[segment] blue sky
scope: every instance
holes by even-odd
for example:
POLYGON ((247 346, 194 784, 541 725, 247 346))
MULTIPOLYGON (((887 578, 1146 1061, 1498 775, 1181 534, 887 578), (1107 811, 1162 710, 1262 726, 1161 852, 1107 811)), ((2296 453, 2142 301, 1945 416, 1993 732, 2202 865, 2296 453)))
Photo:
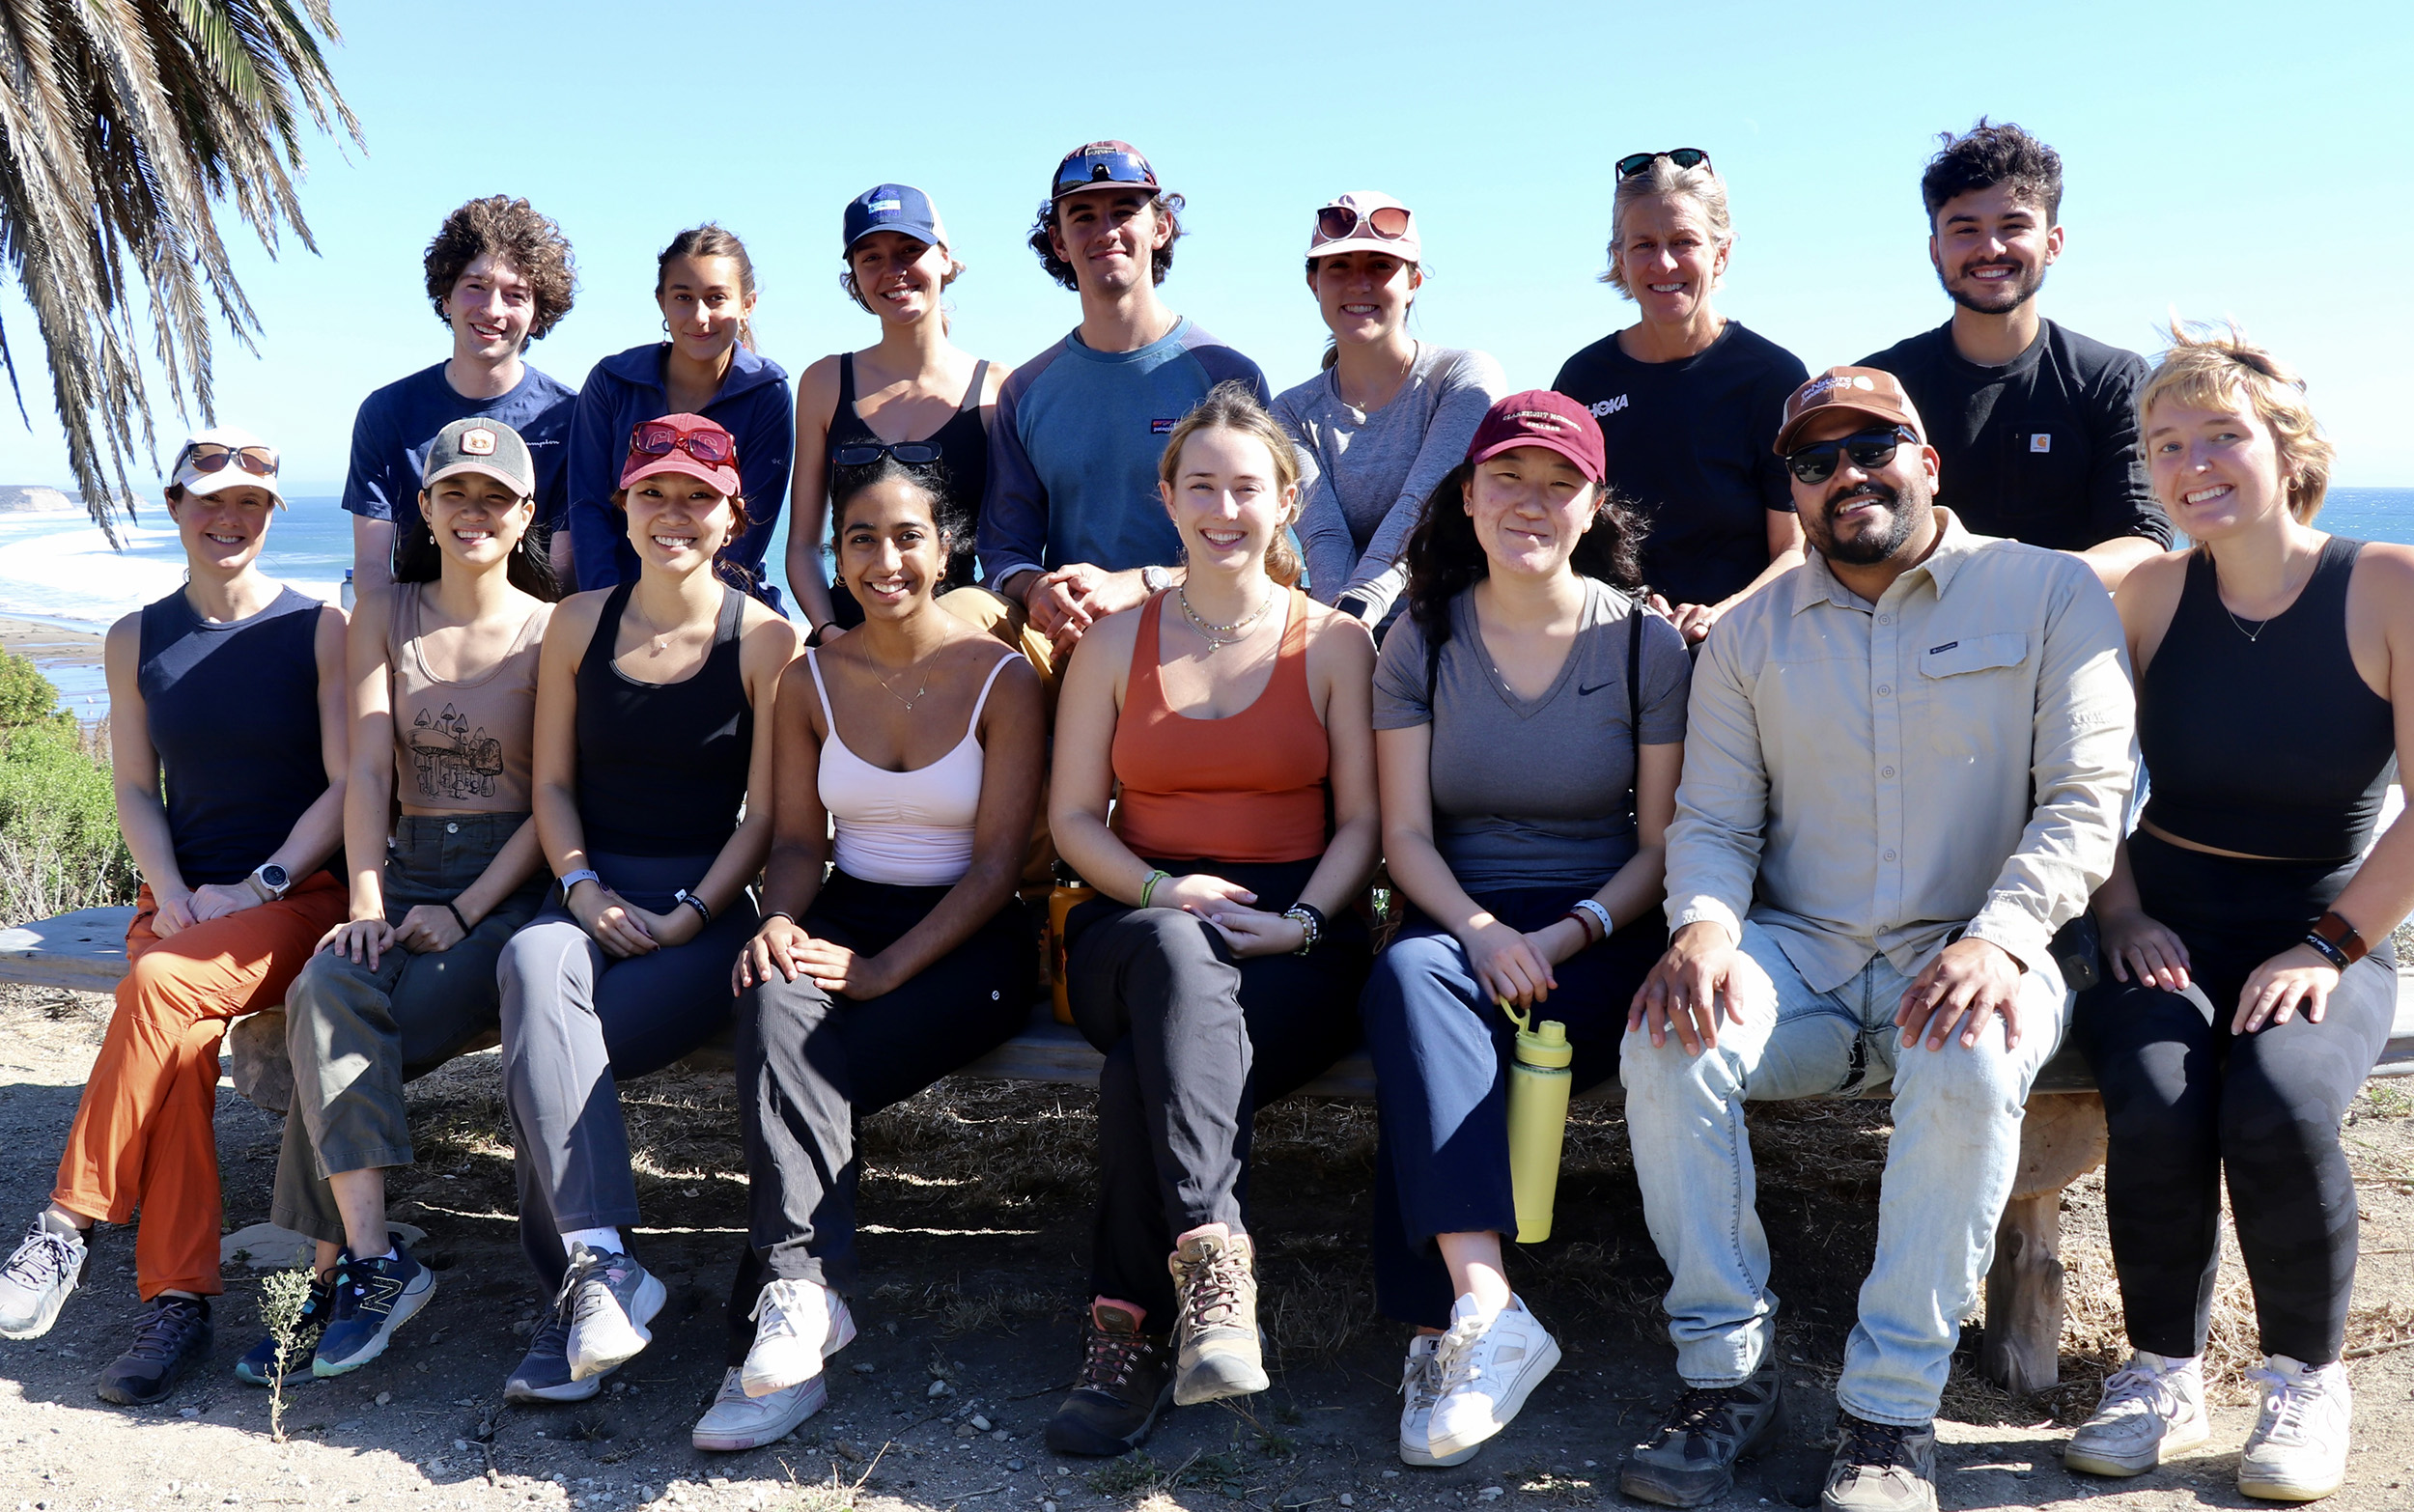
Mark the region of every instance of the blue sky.
MULTIPOLYGON (((602 355, 654 337, 653 256, 681 226, 716 218, 748 239, 764 287, 756 322, 764 352, 796 372, 820 353, 869 342, 875 324, 837 290, 840 208, 884 179, 919 183, 940 202, 968 273, 954 287, 956 339, 977 354, 1017 362, 1061 335, 1078 312, 1021 243, 1057 156, 1088 138, 1131 139, 1191 205, 1167 300, 1257 359, 1279 388, 1311 373, 1324 334, 1300 270, 1312 208, 1339 189, 1379 187, 1418 209, 1432 277, 1418 304, 1421 336, 1494 351, 1518 384, 1546 384, 1566 353, 1631 320, 1630 306, 1599 283, 1614 157, 1635 149, 1703 146, 1729 180, 1740 239, 1720 306, 1819 366, 1857 358, 1948 314, 1925 257, 1917 177, 1938 131, 1987 114, 2028 125, 2065 156, 2067 249, 2041 296, 2045 313, 2096 338, 2149 351, 2165 315, 2235 319, 2307 373, 2347 485, 2414 485, 2414 434, 2400 399, 2414 300, 2401 269, 2414 235, 2414 21, 2404 4, 2036 4, 2009 7, 1725 5, 1216 4, 1176 7, 338 3, 337 76, 366 127, 367 153, 329 141, 314 151, 302 196, 322 254, 263 255, 229 219, 246 290, 266 324, 257 359, 220 340, 218 413, 279 443, 299 491, 334 491, 360 397, 446 354, 448 339, 420 294, 419 255, 447 209, 477 193, 523 193, 565 226, 582 276, 576 309, 529 360, 574 382, 602 355)), ((35 424, 0 423, 0 482, 68 478, 30 317, 11 292, 0 304, 35 424)))

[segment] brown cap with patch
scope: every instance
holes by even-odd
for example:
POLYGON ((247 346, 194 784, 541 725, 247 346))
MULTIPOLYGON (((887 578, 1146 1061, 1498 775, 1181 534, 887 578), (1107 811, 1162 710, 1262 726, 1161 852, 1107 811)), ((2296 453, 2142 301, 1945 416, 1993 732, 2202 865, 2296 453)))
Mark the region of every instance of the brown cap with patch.
POLYGON ((1908 427, 1925 444, 1924 427, 1910 398, 1894 376, 1880 369, 1839 365, 1808 379, 1787 400, 1773 450, 1782 457, 1793 449, 1803 429, 1822 411, 1839 409, 1862 414, 1880 421, 1908 427))

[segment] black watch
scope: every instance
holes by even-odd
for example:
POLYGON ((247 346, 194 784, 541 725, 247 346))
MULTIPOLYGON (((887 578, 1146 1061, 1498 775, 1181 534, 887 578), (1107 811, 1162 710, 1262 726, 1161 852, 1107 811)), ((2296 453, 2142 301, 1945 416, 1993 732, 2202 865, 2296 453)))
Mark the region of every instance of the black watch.
POLYGON ((1371 603, 1364 598, 1355 594, 1345 594, 1336 600, 1333 607, 1364 623, 1370 619, 1371 603))

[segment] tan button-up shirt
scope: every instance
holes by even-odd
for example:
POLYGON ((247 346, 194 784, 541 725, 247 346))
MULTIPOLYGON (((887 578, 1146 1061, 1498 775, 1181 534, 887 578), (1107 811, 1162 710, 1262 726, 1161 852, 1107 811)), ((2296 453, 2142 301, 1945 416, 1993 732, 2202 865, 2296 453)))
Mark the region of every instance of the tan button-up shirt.
POLYGON ((1873 606, 1840 585, 1818 554, 1724 616, 1694 672, 1683 774, 1668 849, 1668 912, 1671 928, 1708 919, 1738 935, 1744 916, 1766 927, 1814 992, 1840 987, 1880 951, 1902 973, 1915 975, 1956 929, 1999 944, 2029 968, 2057 974, 2047 944, 2109 875, 2133 782, 2134 698, 2119 622, 2100 582, 2076 557, 1970 532, 1940 508, 1941 539, 1927 560, 1901 574, 1873 606))

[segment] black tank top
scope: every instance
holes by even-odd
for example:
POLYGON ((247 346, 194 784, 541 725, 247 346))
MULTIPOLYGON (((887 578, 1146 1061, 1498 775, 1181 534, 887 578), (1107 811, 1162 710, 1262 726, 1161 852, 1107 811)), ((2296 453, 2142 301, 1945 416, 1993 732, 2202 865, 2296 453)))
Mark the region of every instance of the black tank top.
POLYGON ((593 852, 636 856, 698 856, 716 854, 732 835, 745 796, 755 716, 742 677, 740 629, 745 597, 727 585, 712 646, 700 670, 681 682, 659 685, 637 681, 617 668, 612 651, 634 582, 612 589, 576 674, 577 804, 586 846, 593 852))
POLYGON ((186 887, 236 883, 271 855, 328 785, 322 742, 316 646, 321 602, 286 587, 259 613, 230 623, 209 623, 192 607, 182 589, 141 610, 137 674, 148 729, 164 773, 165 807, 178 869, 186 887))
MULTIPOLYGON (((951 501, 964 513, 976 534, 988 471, 988 441, 979 412, 988 363, 978 359, 972 378, 956 412, 926 441, 941 450, 940 469, 951 501)), ((853 351, 840 353, 840 390, 828 435, 827 467, 837 449, 845 445, 885 444, 857 411, 853 351)), ((831 584, 833 619, 845 629, 861 624, 862 611, 843 585, 831 584)), ((969 550, 959 553, 950 566, 945 588, 964 586, 976 580, 969 550)))
POLYGON ((2362 542, 2330 537, 2305 588, 2288 609, 2259 627, 2238 620, 2222 604, 2213 562, 2201 550, 2188 559, 2183 594, 2139 689, 2138 731, 2151 791, 2144 817, 2168 834, 2214 848, 2263 857, 2314 860, 2355 856, 2370 841, 2396 750, 2393 706, 2366 684, 2354 667, 2344 627, 2347 587, 2362 542))

